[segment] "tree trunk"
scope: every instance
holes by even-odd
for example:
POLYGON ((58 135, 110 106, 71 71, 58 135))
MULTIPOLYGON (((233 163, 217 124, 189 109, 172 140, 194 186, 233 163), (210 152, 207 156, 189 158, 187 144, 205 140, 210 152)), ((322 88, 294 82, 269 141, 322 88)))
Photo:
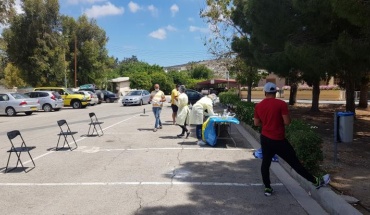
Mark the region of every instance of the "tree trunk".
POLYGON ((318 80, 316 81, 314 81, 312 87, 313 87, 312 94, 312 105, 310 111, 313 112, 317 112, 321 111, 319 109, 319 104, 320 90, 320 86, 319 88, 320 81, 318 80))
POLYGON ((248 86, 247 101, 247 102, 251 102, 251 98, 252 88, 252 84, 254 84, 250 81, 248 81, 247 86, 248 86))
POLYGON ((289 101, 289 105, 295 105, 296 101, 298 87, 297 83, 294 83, 290 85, 290 92, 289 101))
POLYGON ((365 76, 361 78, 360 95, 359 103, 358 107, 361 108, 367 108, 368 106, 368 92, 369 88, 368 86, 369 82, 369 78, 367 73, 365 76))
POLYGON ((346 72, 347 73, 346 78, 345 86, 346 92, 345 91, 346 97, 346 111, 349 111, 355 113, 355 87, 354 82, 355 82, 353 77, 346 72))

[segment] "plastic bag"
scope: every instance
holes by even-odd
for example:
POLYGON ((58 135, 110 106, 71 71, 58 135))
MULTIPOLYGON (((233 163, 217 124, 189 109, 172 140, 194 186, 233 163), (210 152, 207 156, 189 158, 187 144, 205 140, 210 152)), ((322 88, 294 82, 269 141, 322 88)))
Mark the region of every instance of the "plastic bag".
MULTIPOLYGON (((262 148, 259 149, 253 152, 253 156, 256 158, 262 159, 263 157, 262 152, 262 148)), ((278 162, 278 156, 275 154, 272 159, 272 162, 278 162)))

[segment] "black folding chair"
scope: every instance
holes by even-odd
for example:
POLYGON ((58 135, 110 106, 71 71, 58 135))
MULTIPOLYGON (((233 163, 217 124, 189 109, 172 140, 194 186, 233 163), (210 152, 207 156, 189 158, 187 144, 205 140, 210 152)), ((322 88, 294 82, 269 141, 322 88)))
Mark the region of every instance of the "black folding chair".
POLYGON ((66 120, 61 120, 57 121, 57 123, 60 128, 60 133, 57 135, 59 136, 58 141, 56 148, 56 151, 61 148, 58 148, 61 137, 62 135, 64 139, 64 143, 62 148, 64 148, 64 147, 66 143, 71 151, 72 151, 72 149, 69 144, 67 138, 69 136, 71 136, 77 148, 78 146, 75 140, 73 135, 79 133, 71 130, 66 120))
POLYGON ((94 112, 90 112, 92 113, 89 113, 89 115, 91 122, 89 124, 88 136, 92 136, 94 133, 95 130, 97 134, 97 136, 101 136, 104 134, 102 128, 101 129, 101 124, 105 123, 100 121, 99 121, 94 112), (99 134, 97 129, 96 126, 99 126, 102 134, 100 135, 99 134), (90 135, 90 130, 92 126, 93 128, 92 132, 90 135))
POLYGON ((23 164, 21 160, 21 153, 23 152, 27 152, 34 166, 33 168, 35 168, 35 164, 31 155, 29 151, 37 147, 33 146, 27 147, 23 138, 19 130, 14 130, 7 133, 8 139, 10 140, 11 144, 11 149, 7 151, 9 154, 7 165, 5 171, 5 173, 9 172, 17 168, 19 163, 20 163, 23 168, 24 172, 26 172, 26 169, 23 164), (17 157, 17 162, 16 166, 8 171, 8 167, 10 158, 12 153, 15 153, 17 157), (17 137, 18 136, 20 136, 20 139, 22 142, 20 147, 15 147, 13 141, 13 139, 17 137))

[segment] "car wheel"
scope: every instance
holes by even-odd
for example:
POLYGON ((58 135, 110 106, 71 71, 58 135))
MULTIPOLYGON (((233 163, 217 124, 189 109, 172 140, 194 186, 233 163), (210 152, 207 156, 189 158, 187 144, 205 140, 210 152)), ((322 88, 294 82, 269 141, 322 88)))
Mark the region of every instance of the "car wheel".
POLYGON ((49 104, 44 104, 43 109, 45 112, 51 112, 52 110, 52 106, 49 104))
POLYGON ((6 110, 6 114, 9 116, 15 116, 16 114, 16 112, 14 108, 10 107, 9 106, 6 110))
POLYGON ((74 109, 82 108, 80 107, 82 106, 80 101, 73 101, 71 105, 73 108, 74 109))
POLYGON ((28 115, 32 115, 33 112, 31 111, 26 111, 25 114, 28 115))

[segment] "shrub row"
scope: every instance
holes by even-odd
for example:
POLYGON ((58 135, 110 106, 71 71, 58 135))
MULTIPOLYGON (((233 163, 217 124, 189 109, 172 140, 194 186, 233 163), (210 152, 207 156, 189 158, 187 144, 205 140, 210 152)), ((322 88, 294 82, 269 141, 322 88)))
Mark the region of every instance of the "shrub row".
MULTIPOLYGON (((320 164, 323 159, 323 154, 321 150, 322 138, 315 133, 314 128, 309 125, 301 120, 292 120, 292 123, 288 126, 286 126, 286 137, 292 145, 296 152, 298 157, 301 162, 310 173, 315 174, 321 174, 320 164)), ((220 95, 220 103, 227 105, 233 104, 235 108, 235 113, 239 120, 243 122, 252 127, 256 131, 260 132, 259 127, 254 126, 254 113, 255 103, 242 101, 238 97, 238 101, 232 94, 224 93, 220 95)))
POLYGON ((221 103, 228 106, 235 106, 241 100, 237 94, 237 93, 233 91, 229 91, 227 92, 223 92, 218 95, 220 102, 221 103))

